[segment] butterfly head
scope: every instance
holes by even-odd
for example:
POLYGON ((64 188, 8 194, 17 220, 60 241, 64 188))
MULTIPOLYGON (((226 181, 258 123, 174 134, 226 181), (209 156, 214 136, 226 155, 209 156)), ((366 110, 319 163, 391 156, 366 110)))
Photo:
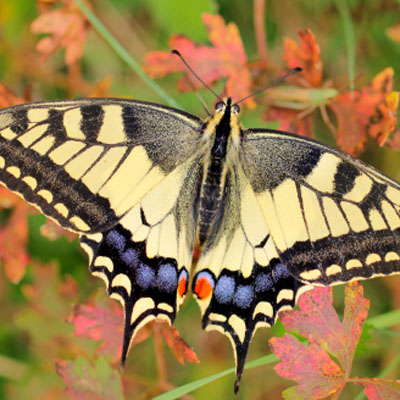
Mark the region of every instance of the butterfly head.
POLYGON ((239 115, 240 111, 240 107, 236 103, 232 104, 232 99, 230 98, 226 98, 226 99, 219 101, 215 104, 215 112, 218 113, 224 114, 226 112, 230 113, 232 115, 239 115))
POLYGON ((229 134, 232 140, 235 147, 238 147, 240 140, 240 130, 241 132, 239 121, 240 108, 237 103, 232 103, 232 98, 225 98, 227 99, 222 99, 215 104, 215 111, 213 116, 210 120, 208 127, 208 131, 210 135, 215 134, 218 136, 229 134))

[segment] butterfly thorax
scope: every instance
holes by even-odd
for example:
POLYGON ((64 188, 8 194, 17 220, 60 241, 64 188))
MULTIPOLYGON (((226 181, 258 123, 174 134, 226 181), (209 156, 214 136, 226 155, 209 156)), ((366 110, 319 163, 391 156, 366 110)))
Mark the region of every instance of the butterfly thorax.
POLYGON ((208 144, 207 148, 206 161, 204 164, 203 179, 203 183, 201 188, 199 213, 198 236, 201 246, 205 242, 209 235, 212 224, 221 206, 227 176, 229 172, 229 163, 231 159, 231 154, 236 152, 240 130, 236 117, 237 111, 231 105, 231 99, 228 99, 226 103, 221 103, 221 107, 216 107, 216 111, 204 127, 204 137, 208 144))

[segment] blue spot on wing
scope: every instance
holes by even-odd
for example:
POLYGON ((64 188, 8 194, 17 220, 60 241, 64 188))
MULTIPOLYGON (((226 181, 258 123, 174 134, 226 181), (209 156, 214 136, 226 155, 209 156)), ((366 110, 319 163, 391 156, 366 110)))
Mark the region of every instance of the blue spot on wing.
POLYGON ((256 278, 255 281, 255 290, 257 293, 262 292, 264 292, 269 290, 273 287, 274 283, 271 274, 260 273, 256 278))
POLYGON ((218 280, 214 290, 214 295, 217 301, 222 304, 228 304, 232 299, 234 294, 235 286, 235 281, 233 277, 227 276, 221 276, 218 280))
POLYGON ((127 250, 121 254, 121 260, 126 264, 129 266, 136 268, 138 266, 139 262, 139 255, 137 250, 131 248, 127 250))
POLYGON ((159 266, 157 277, 157 286, 163 291, 170 293, 176 290, 178 281, 176 268, 170 263, 164 263, 159 266))
POLYGON ((143 263, 140 263, 140 265, 136 273, 136 280, 138 285, 143 289, 148 289, 154 286, 156 275, 155 277, 155 272, 150 266, 143 263))
POLYGON ((278 263, 274 268, 272 272, 273 277, 274 281, 278 281, 278 280, 287 278, 289 276, 289 272, 287 268, 284 264, 280 263, 278 263))
POLYGON ((115 230, 111 230, 108 234, 106 239, 108 244, 115 248, 116 249, 121 252, 123 251, 126 245, 126 240, 124 236, 115 230))
POLYGON ((252 286, 250 285, 239 285, 236 290, 233 300, 233 303, 237 306, 241 308, 249 308, 254 298, 254 290, 252 286))

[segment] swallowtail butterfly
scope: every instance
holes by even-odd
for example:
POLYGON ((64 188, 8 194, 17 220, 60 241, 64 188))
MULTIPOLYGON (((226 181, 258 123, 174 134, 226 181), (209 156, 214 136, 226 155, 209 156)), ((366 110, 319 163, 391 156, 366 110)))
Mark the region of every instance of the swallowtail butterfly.
POLYGON ((156 104, 118 99, 86 99, 35 103, 16 106, 0 110, 0 180, 4 185, 24 198, 62 226, 80 235, 80 243, 89 256, 91 273, 105 281, 109 296, 122 302, 125 312, 125 326, 122 359, 124 363, 132 339, 141 327, 155 318, 162 318, 172 324, 184 298, 191 289, 201 309, 203 329, 221 331, 231 339, 236 361, 237 389, 251 340, 257 328, 273 326, 280 310, 293 308, 301 294, 317 285, 330 285, 400 272, 400 185, 375 169, 342 152, 306 138, 275 130, 243 129, 238 121, 239 106, 230 99, 216 104, 214 115, 205 121, 182 111, 156 104), (197 240, 201 251, 197 264, 192 269, 192 255, 197 240))

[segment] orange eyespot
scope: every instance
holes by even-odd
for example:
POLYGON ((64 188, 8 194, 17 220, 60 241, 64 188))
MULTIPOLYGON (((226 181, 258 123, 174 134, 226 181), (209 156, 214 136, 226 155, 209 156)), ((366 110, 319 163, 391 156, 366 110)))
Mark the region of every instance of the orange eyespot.
POLYGON ((180 274, 178 282, 178 286, 177 291, 179 296, 182 297, 186 294, 187 290, 188 282, 188 275, 186 270, 184 268, 180 274))
POLYGON ((194 284, 193 291, 197 296, 200 299, 205 299, 211 296, 214 286, 214 281, 212 277, 209 273, 205 272, 201 272, 197 277, 194 284))

